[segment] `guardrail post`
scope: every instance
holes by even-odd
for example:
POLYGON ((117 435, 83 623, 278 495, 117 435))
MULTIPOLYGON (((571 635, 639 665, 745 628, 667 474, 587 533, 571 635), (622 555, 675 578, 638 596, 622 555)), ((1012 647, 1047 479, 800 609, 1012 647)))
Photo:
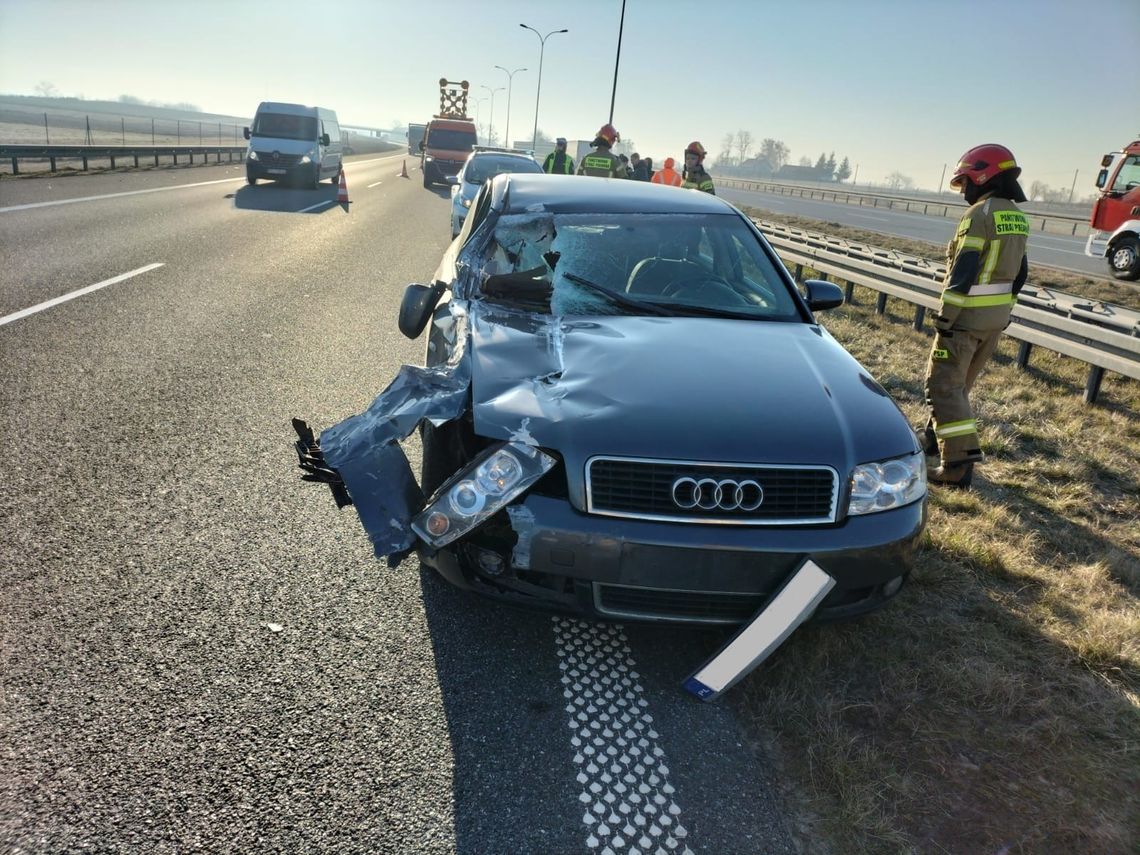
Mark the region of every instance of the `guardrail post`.
POLYGON ((1085 403, 1094 403, 1099 392, 1104 372, 1102 367, 1093 365, 1090 368, 1085 388, 1084 399, 1085 403))
POLYGON ((18 174, 18 157, 12 157, 12 165, 13 175, 18 174))
POLYGON ((854 283, 850 281, 846 281, 845 298, 845 302, 848 304, 854 304, 854 283))
POLYGON ((159 167, 159 155, 156 150, 154 154, 154 163, 155 167, 159 167))
POLYGON ((794 278, 797 283, 802 281, 803 269, 803 264, 797 264, 795 268, 794 278))
POLYGON ((920 332, 923 328, 925 312, 926 310, 924 306, 919 305, 916 306, 913 325, 913 329, 920 332))
POLYGON ((83 170, 86 171, 88 170, 88 159, 86 155, 83 155, 81 158, 83 166, 83 170))
POLYGON ((53 173, 57 172, 56 158, 53 156, 49 157, 50 167, 50 171, 53 173))
POLYGON ((888 296, 886 293, 879 293, 876 303, 876 314, 882 315, 885 313, 888 296))
POLYGON ((173 151, 175 152, 172 152, 173 162, 174 166, 178 164, 178 155, 177 151, 173 151))
POLYGON ((137 169, 139 166, 139 157, 137 153, 137 152, 133 154, 134 166, 137 169))
POLYGON ((1021 341, 1016 359, 1016 363, 1019 368, 1024 369, 1028 367, 1029 359, 1032 348, 1032 344, 1026 341, 1021 341))
POLYGON ((110 160, 111 168, 113 171, 116 167, 116 163, 115 156, 114 154, 110 154, 110 160))

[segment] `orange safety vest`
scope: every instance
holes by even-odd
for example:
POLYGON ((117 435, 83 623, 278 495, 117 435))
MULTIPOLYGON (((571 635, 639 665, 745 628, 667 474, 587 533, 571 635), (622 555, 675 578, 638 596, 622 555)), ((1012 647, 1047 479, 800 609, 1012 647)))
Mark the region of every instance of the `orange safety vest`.
POLYGON ((663 169, 656 171, 651 180, 654 183, 664 184, 670 186, 676 186, 678 187, 682 185, 682 176, 674 170, 674 166, 675 162, 673 158, 666 158, 663 169))

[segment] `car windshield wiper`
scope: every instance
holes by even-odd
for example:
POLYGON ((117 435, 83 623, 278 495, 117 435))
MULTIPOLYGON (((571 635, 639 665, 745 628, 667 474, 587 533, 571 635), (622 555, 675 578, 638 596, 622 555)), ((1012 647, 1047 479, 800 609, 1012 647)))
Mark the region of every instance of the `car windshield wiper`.
POLYGON ((640 301, 617 292, 572 273, 561 273, 565 278, 574 283, 590 289, 605 296, 612 302, 621 306, 660 316, 676 316, 676 312, 655 304, 640 301))
POLYGON ((737 319, 756 320, 758 315, 733 309, 692 304, 668 303, 669 309, 674 315, 696 315, 737 319))

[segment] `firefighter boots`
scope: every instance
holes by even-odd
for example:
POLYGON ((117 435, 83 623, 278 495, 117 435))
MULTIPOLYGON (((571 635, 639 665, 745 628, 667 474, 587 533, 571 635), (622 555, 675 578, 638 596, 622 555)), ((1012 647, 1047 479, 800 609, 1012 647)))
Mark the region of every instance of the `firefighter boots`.
POLYGON ((972 461, 949 465, 942 465, 935 469, 928 469, 927 479, 929 483, 961 489, 967 489, 971 485, 974 465, 972 461))

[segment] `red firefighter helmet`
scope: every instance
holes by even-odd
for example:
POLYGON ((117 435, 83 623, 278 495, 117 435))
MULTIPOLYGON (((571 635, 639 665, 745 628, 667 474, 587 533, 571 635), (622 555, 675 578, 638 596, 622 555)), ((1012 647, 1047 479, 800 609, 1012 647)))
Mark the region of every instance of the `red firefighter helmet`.
POLYGON ((596 138, 604 139, 611 148, 621 138, 619 133, 612 124, 606 123, 597 131, 596 138))
POLYGON ((685 150, 686 154, 691 153, 697 156, 699 163, 703 161, 707 153, 705 149, 699 141, 694 141, 689 143, 685 150))
POLYGON ((977 187, 985 184, 1002 172, 1012 172, 1011 178, 1016 179, 1021 172, 1011 151, 1002 145, 990 143, 974 147, 963 154, 949 183, 951 187, 960 190, 967 179, 977 187))

